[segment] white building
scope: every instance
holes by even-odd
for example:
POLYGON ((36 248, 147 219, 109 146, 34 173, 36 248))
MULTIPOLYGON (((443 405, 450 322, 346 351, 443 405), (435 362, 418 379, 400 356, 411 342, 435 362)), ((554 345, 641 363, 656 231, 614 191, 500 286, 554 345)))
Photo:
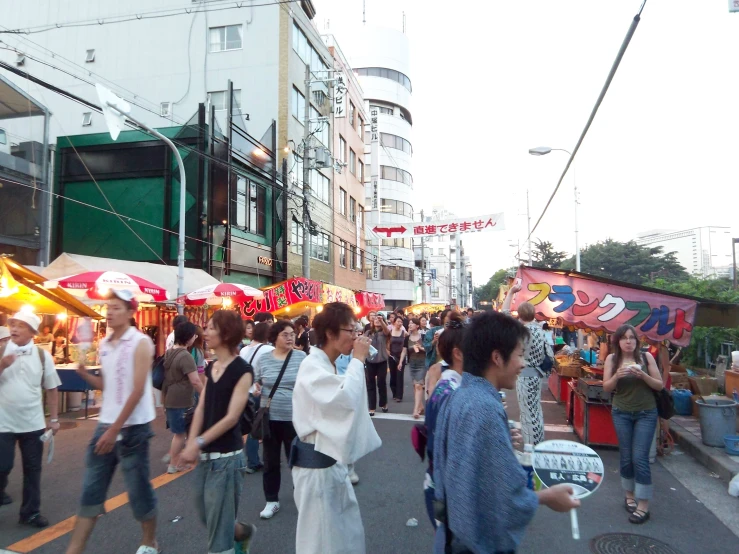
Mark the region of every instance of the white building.
MULTIPOLYGON (((414 185, 412 174, 412 118, 410 108, 412 89, 410 77, 409 44, 405 34, 391 29, 364 26, 349 32, 338 32, 342 46, 362 87, 370 120, 366 133, 367 157, 376 156, 373 162, 377 172, 377 200, 373 206, 372 171, 367 171, 366 185, 367 229, 373 229, 379 223, 383 226, 412 224, 414 211, 412 199, 414 185), (376 137, 372 136, 372 118, 376 118, 376 137), (379 148, 371 150, 374 137, 379 148)), ((375 266, 368 260, 367 289, 385 294, 385 304, 390 308, 409 306, 414 302, 417 280, 415 273, 412 238, 380 238, 369 233, 367 237, 368 250, 376 252, 379 245, 379 262, 375 266)))
POLYGON ((640 246, 651 247, 663 247, 663 253, 674 252, 678 261, 686 270, 690 274, 706 277, 730 277, 732 260, 732 241, 729 227, 706 226, 678 231, 668 230, 653 230, 639 234, 636 241, 640 246))

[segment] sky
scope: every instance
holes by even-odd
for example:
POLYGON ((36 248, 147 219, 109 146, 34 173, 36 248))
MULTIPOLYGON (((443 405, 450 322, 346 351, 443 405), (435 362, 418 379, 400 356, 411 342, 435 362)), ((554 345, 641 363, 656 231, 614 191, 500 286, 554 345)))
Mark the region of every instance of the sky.
MULTIPOLYGON (((527 235, 526 194, 529 190, 531 225, 539 218, 568 160, 567 154, 556 151, 538 158, 528 154, 529 147, 546 146, 573 151, 623 40, 643 0, 571 0, 481 1, 366 0, 367 24, 402 29, 404 11, 411 52, 413 139, 414 212, 440 204, 460 217, 505 212, 506 231, 462 235, 466 253, 471 259, 474 284, 484 284, 496 270, 513 265, 518 241, 523 255, 527 235)), ((575 253, 574 179, 579 191, 579 241, 581 247, 609 238, 626 242, 651 229, 681 230, 707 225, 732 227, 732 236, 739 237, 739 33, 739 14, 728 13, 728 0, 647 0, 642 18, 610 88, 570 170, 532 238, 553 242, 555 249, 575 253)), ((317 24, 322 31, 327 19, 341 45, 341 32, 362 22, 362 0, 315 0, 317 24)))

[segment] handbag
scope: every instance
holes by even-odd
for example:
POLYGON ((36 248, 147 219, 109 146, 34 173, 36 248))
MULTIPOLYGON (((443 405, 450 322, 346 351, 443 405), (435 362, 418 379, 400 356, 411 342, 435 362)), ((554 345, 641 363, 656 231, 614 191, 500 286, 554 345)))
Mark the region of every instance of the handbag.
POLYGON ((164 383, 166 370, 165 372, 164 362, 165 356, 163 355, 157 357, 154 362, 152 369, 152 386, 156 389, 161 391, 164 383))
POLYGON ((270 421, 269 412, 271 401, 275 393, 278 388, 292 354, 292 349, 288 354, 283 364, 279 374, 272 388, 265 407, 260 407, 255 416, 251 433, 251 437, 257 440, 264 440, 269 439, 271 435, 270 430, 270 421))
MULTIPOLYGON (((258 399, 253 394, 249 393, 247 403, 239 421, 240 429, 242 435, 248 435, 252 432, 255 417, 258 410, 258 399)), ((257 353, 264 344, 260 344, 256 349, 248 363, 253 373, 253 362, 257 353)))
MULTIPOLYGON (((656 403, 659 418, 668 420, 675 415, 674 401, 670 391, 663 387, 660 391, 656 391, 652 390, 656 403)), ((642 352, 642 356, 645 367, 647 367, 647 362, 646 355, 642 352)))

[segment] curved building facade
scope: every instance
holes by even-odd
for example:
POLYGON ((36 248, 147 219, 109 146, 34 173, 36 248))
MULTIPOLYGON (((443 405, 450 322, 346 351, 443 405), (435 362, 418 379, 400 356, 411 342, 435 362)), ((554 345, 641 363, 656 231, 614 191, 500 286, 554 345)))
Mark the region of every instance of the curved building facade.
MULTIPOLYGON (((351 65, 360 82, 364 92, 366 108, 370 118, 366 130, 367 160, 372 159, 378 176, 377 203, 373 202, 375 193, 372 181, 372 171, 368 171, 366 181, 367 229, 378 227, 412 227, 414 214, 413 197, 414 186, 412 164, 413 148, 411 98, 412 94, 412 77, 410 69, 409 43, 406 34, 392 29, 364 26, 342 38, 342 44, 346 43, 351 65), (373 117, 377 117, 376 128, 372 127, 373 117)), ((370 259, 367 263, 367 287, 373 291, 383 293, 388 309, 408 306, 415 301, 416 280, 412 238, 388 237, 386 232, 379 235, 367 232, 367 251, 376 255, 379 247, 379 264, 375 265, 370 259)))

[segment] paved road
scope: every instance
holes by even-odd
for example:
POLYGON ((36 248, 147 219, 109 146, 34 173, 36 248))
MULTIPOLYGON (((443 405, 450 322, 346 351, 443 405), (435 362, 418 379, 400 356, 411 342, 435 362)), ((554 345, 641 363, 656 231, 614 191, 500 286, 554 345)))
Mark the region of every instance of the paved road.
MULTIPOLYGON (((618 479, 618 453, 614 450, 600 450, 607 469, 605 481, 595 496, 587 499, 579 512, 582 539, 577 542, 571 539, 568 516, 540 509, 528 531, 519 552, 545 552, 549 554, 591 553, 590 540, 603 533, 635 533, 663 541, 676 552, 709 554, 737 551, 739 528, 732 531, 708 509, 707 505, 716 511, 729 509, 732 504, 725 503, 725 486, 720 486, 686 456, 672 457, 667 463, 679 478, 690 486, 690 491, 659 462, 652 467, 656 491, 651 521, 640 527, 628 523, 618 479)), ((357 464, 360 482, 356 488, 367 536, 367 552, 373 554, 430 553, 433 538, 423 503, 422 482, 425 465, 412 450, 409 439, 412 419, 398 415, 412 412, 412 400, 408 395, 404 403, 391 405, 393 419, 376 417, 375 424, 383 440, 383 447, 357 464), (407 527, 406 522, 413 517, 419 521, 418 527, 407 527)), ((42 510, 55 526, 41 533, 16 525, 18 502, 0 509, 0 549, 13 546, 14 551, 55 554, 64 552, 77 505, 83 471, 85 447, 95 425, 95 421, 75 421, 79 425, 58 434, 54 463, 44 467, 42 510)), ((180 475, 173 480, 163 474, 167 467, 159 461, 168 449, 169 438, 161 417, 155 423, 156 436, 152 443, 152 475, 157 486, 160 518, 158 536, 166 554, 206 552, 205 530, 197 519, 192 502, 193 474, 180 475)), ((241 519, 257 522, 259 530, 252 553, 295 553, 295 526, 297 514, 293 500, 290 473, 284 465, 280 513, 269 521, 257 521, 264 504, 260 474, 247 475, 240 510, 241 519)), ((140 533, 123 498, 119 506, 100 519, 88 549, 90 553, 129 554, 135 552, 140 533)), ((548 438, 574 438, 566 429, 564 410, 546 393, 544 407, 548 438)), ((18 456, 8 491, 17 501, 20 497, 20 460, 18 456)), ((124 491, 121 479, 118 475, 112 484, 109 497, 115 497, 124 491)), ((509 393, 509 415, 516 420, 518 411, 514 393, 509 393)), ((406 395, 412 390, 408 382, 406 395)))

